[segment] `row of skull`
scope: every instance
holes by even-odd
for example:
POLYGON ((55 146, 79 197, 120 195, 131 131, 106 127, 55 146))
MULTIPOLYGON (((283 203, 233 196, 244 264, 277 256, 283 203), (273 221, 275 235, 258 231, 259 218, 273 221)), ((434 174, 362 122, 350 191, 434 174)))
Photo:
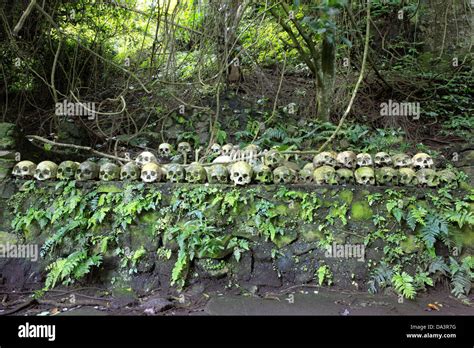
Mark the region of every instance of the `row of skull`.
MULTIPOLYGON (((332 151, 324 151, 314 156, 313 163, 315 167, 326 165, 338 168, 344 168, 353 169, 361 167, 393 167, 397 169, 404 168, 412 168, 416 170, 425 169, 433 169, 434 165, 433 157, 425 153, 418 153, 413 156, 403 153, 396 154, 392 156, 385 152, 379 152, 374 155, 367 153, 361 153, 357 154, 352 151, 343 151, 339 153, 332 151)), ((252 165, 256 165, 261 163, 267 165, 273 169, 282 164, 289 157, 274 149, 261 151, 260 147, 254 144, 250 144, 240 151, 236 145, 228 144, 221 146, 214 143, 211 147, 211 151, 214 156, 213 163, 226 163, 240 159, 245 161, 252 165)), ((153 153, 146 151, 138 155, 135 161, 138 165, 142 166, 147 163, 152 162, 159 162, 153 153)), ((167 143, 159 145, 159 152, 161 156, 169 157, 173 150, 172 146, 167 143)), ((191 148, 189 143, 180 143, 177 150, 181 152, 191 153, 191 148)))
POLYGON ((161 165, 154 162, 145 163, 142 167, 133 162, 129 162, 121 166, 111 163, 98 164, 90 161, 80 163, 72 161, 65 161, 58 165, 50 161, 44 161, 36 165, 30 161, 21 161, 14 166, 13 176, 24 179, 35 177, 39 181, 56 179, 63 180, 77 180, 81 181, 92 180, 112 181, 119 180, 126 181, 141 180, 146 183, 165 181, 176 182, 225 184, 231 182, 236 185, 246 185, 252 182, 267 184, 315 183, 319 185, 340 185, 356 183, 362 185, 385 185, 422 186, 435 187, 441 184, 453 183, 457 182, 457 174, 449 169, 437 171, 429 168, 423 168, 416 171, 411 168, 396 168, 385 166, 380 168, 360 167, 354 170, 347 168, 336 169, 328 165, 316 166, 312 163, 308 163, 298 170, 287 165, 278 166, 274 169, 264 164, 251 165, 244 161, 226 164, 218 163, 208 166, 204 166, 196 162, 186 166, 174 163, 161 165))
POLYGON ((427 169, 432 169, 434 166, 434 162, 431 156, 425 153, 418 153, 411 157, 410 155, 403 153, 396 154, 392 156, 385 152, 378 152, 373 156, 368 153, 361 153, 357 154, 352 151, 345 151, 338 153, 330 151, 318 153, 313 160, 314 167, 318 167, 326 165, 338 168, 342 168, 353 169, 363 167, 372 167, 374 166, 379 168, 386 167, 392 167, 396 169, 405 168, 413 168, 414 170, 427 169))

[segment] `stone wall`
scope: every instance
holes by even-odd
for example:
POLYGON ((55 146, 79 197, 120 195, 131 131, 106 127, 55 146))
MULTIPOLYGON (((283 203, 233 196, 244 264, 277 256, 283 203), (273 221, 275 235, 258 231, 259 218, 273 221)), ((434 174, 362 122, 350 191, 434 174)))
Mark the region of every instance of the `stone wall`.
MULTIPOLYGON (((399 263, 404 271, 415 273, 417 265, 426 258, 426 248, 419 234, 420 225, 412 231, 402 217, 398 223, 396 213, 387 211, 387 203, 397 201, 398 206, 408 209, 415 204, 429 208, 432 203, 429 198, 438 195, 435 189, 344 186, 317 187, 312 185, 266 186, 253 185, 239 189, 225 185, 150 184, 144 187, 137 183, 137 192, 158 191, 161 196, 159 204, 136 215, 124 230, 116 234, 120 248, 127 251, 119 255, 113 249, 105 251, 101 265, 81 281, 122 288, 132 287, 136 292, 143 293, 157 288, 173 291, 171 276, 179 256, 179 233, 194 233, 194 229, 206 226, 222 244, 222 248, 214 250, 198 250, 188 265, 185 286, 201 282, 212 286, 264 289, 310 283, 319 284, 318 272, 326 265, 330 273, 323 280, 323 285, 332 285, 344 289, 368 289, 371 271, 382 261, 398 256, 392 263, 399 263), (363 260, 345 255, 327 255, 327 249, 347 245, 364 247, 363 260), (241 249, 236 258, 235 248, 228 245, 238 240, 248 242, 248 250, 241 249), (136 255, 138 250, 141 254, 135 263, 130 261, 124 265, 125 254, 136 255), (181 229, 176 235, 172 229, 181 229)), ((0 267, 4 286, 21 287, 44 281, 46 266, 59 257, 66 257, 78 248, 73 235, 84 232, 73 231, 72 235, 64 237, 51 254, 34 264, 24 261, 2 259, 0 267)), ((73 215, 64 221, 41 228, 35 221, 19 232, 14 232, 10 223, 15 217, 7 204, 9 198, 24 187, 24 182, 4 181, 0 186, 0 242, 14 241, 19 235, 22 243, 37 243, 42 245, 66 223, 74 219, 73 215)), ((84 193, 97 192, 97 197, 123 195, 127 186, 123 183, 78 182, 74 184, 84 193)), ((449 231, 463 255, 471 255, 474 247, 474 233, 471 226, 458 227, 450 223, 449 231)), ((89 229, 94 237, 111 235, 113 212, 98 225, 89 229)), ((58 189, 54 183, 35 183, 40 188, 53 197, 58 189)), ((33 193, 22 203, 24 209, 37 206, 39 199, 33 193)), ((436 253, 447 257, 452 251, 442 243, 436 242, 436 253)), ((464 197, 468 191, 456 190, 451 193, 454 197, 464 197)), ((42 210, 55 210, 53 203, 42 210)), ((199 238, 206 238, 206 232, 199 234, 199 238)))

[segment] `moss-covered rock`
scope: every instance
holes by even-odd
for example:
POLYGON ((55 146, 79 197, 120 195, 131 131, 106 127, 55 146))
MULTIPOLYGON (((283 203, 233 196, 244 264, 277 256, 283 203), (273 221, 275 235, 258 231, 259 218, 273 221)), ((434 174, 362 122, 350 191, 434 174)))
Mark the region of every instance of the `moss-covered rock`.
POLYGON ((339 198, 343 201, 349 205, 352 203, 353 199, 353 194, 352 190, 348 189, 346 189, 339 192, 339 198))
POLYGON ((406 239, 400 243, 400 247, 402 248, 403 252, 409 254, 417 251, 420 250, 420 246, 415 236, 413 235, 408 235, 406 239))
POLYGON ((369 202, 363 201, 357 201, 352 204, 351 211, 351 218, 355 220, 368 220, 372 218, 373 214, 373 212, 371 208, 368 203, 369 202))
POLYGON ((294 229, 290 230, 286 230, 284 234, 280 234, 276 235, 273 241, 278 248, 282 248, 284 246, 288 245, 297 239, 298 237, 297 231, 294 229))
POLYGON ((16 244, 18 241, 18 237, 14 234, 2 231, 0 231, 0 245, 12 244, 16 244))
POLYGON ((97 191, 100 193, 116 193, 121 192, 123 191, 121 183, 111 183, 109 184, 102 184, 97 187, 97 191))

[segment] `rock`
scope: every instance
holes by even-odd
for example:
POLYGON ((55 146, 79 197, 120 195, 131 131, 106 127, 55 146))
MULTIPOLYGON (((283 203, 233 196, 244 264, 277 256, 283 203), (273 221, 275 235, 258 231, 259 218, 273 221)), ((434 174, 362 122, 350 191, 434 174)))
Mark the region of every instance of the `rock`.
POLYGON ((273 244, 270 242, 261 242, 254 245, 253 251, 255 260, 262 261, 271 261, 272 259, 272 254, 273 244))
POLYGON ((369 205, 367 201, 357 201, 359 202, 355 202, 352 204, 351 213, 351 218, 357 220, 368 220, 372 218, 373 214, 372 210, 369 205))
POLYGON ((12 170, 15 165, 15 160, 4 159, 0 159, 0 180, 2 180, 11 176, 11 174, 12 170))
POLYGON ((309 251, 313 250, 317 248, 317 243, 307 243, 303 241, 298 240, 290 246, 290 250, 291 250, 293 254, 299 256, 309 252, 309 251))
POLYGON ((162 312, 169 309, 173 307, 173 303, 164 298, 159 297, 155 298, 150 298, 140 305, 141 308, 143 308, 145 313, 147 314, 154 315, 154 314, 162 312))
POLYGON ((225 261, 221 260, 217 260, 209 258, 205 258, 203 259, 196 259, 195 265, 198 271, 206 276, 213 278, 220 278, 224 276, 229 272, 229 268, 227 266, 225 261))
POLYGON ((278 276, 271 262, 256 262, 253 270, 252 277, 250 281, 252 285, 253 284, 259 286, 264 286, 277 287, 281 286, 281 280, 278 276))
POLYGON ((5 160, 11 160, 15 161, 17 152, 12 150, 1 150, 0 153, 0 159, 5 160))
POLYGON ((277 258, 276 263, 276 265, 279 271, 283 273, 289 272, 293 269, 294 265, 294 261, 293 256, 291 253, 285 253, 287 254, 281 256, 277 258))
POLYGON ((251 276, 252 268, 253 261, 251 252, 248 251, 241 254, 240 260, 238 262, 233 256, 230 260, 230 267, 234 276, 237 281, 241 281, 245 282, 250 280, 251 276))
POLYGON ((136 294, 131 287, 115 287, 112 291, 112 293, 114 300, 112 303, 112 307, 115 308, 120 308, 131 305, 135 304, 138 302, 138 298, 136 294))
POLYGON ((278 249, 279 249, 290 244, 298 238, 298 235, 296 229, 286 229, 283 235, 279 235, 275 236, 274 241, 274 242, 278 249))

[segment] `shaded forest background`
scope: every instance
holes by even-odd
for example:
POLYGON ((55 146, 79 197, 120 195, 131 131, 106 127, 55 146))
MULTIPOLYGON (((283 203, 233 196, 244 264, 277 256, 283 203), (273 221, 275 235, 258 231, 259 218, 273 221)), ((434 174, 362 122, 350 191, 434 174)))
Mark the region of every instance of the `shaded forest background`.
MULTIPOLYGON (((16 123, 24 135, 35 134, 55 141, 87 146, 120 156, 125 152, 136 153, 148 148, 155 149, 163 142, 189 141, 193 146, 209 147, 213 142, 241 144, 256 143, 266 148, 277 146, 281 149, 316 149, 332 134, 346 109, 361 69, 367 20, 367 2, 362 0, 266 1, 234 0, 214 1, 142 0, 14 1, 0 0, 0 116, 2 121, 16 123), (55 105, 65 101, 96 104, 96 118, 57 115, 55 105)), ((469 149, 472 145, 474 120, 473 116, 472 33, 473 7, 469 0, 371 0, 368 56, 363 79, 347 119, 331 145, 334 150, 348 149, 373 152, 382 150, 405 151, 425 151, 449 158, 453 152, 469 149), (420 102, 420 118, 400 116, 381 116, 380 104, 390 101, 420 102)), ((51 158, 82 157, 79 153, 56 149, 40 144, 27 143, 25 153, 45 159, 45 150, 51 158)))

